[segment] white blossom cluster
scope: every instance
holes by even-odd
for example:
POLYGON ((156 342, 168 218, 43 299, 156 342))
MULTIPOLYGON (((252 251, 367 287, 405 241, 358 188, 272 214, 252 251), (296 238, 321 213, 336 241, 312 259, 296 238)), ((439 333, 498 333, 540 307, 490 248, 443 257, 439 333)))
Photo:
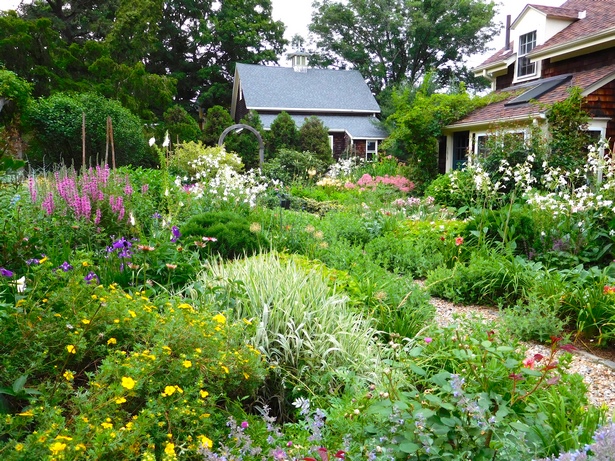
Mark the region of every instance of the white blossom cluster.
POLYGON ((345 178, 350 177, 353 172, 364 160, 358 157, 350 157, 346 159, 339 158, 337 162, 330 167, 325 176, 332 179, 345 178))
MULTIPOLYGON (((549 211, 555 216, 566 216, 571 217, 582 213, 591 212, 597 213, 599 217, 604 217, 610 214, 615 214, 614 200, 615 196, 615 163, 610 152, 602 157, 599 156, 600 148, 608 147, 603 144, 602 146, 590 146, 587 161, 584 168, 571 171, 564 171, 559 168, 551 168, 547 163, 543 164, 546 173, 540 181, 544 192, 537 190, 531 190, 526 193, 527 202, 543 210, 549 211), (597 179, 601 177, 601 182, 597 179)), ((579 218, 578 227, 584 227, 583 219, 579 218)))
POLYGON ((215 205, 219 206, 223 205, 230 206, 246 205, 252 208, 256 205, 256 201, 259 195, 263 193, 270 187, 279 187, 280 183, 276 181, 269 181, 260 174, 259 170, 251 170, 246 173, 240 173, 236 171, 228 165, 222 165, 217 171, 215 176, 209 178, 204 177, 202 181, 198 181, 188 187, 188 191, 197 199, 207 198, 215 205))

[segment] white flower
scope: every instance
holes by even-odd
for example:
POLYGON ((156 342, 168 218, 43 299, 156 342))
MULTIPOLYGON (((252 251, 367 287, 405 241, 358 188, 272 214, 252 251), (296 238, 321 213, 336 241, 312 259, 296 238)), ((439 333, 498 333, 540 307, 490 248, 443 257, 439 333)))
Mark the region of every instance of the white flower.
POLYGON ((135 218, 132 212, 130 212, 129 215, 129 221, 132 226, 135 226, 136 222, 135 218))
POLYGON ((25 276, 22 276, 22 277, 18 279, 15 281, 16 287, 18 293, 22 293, 25 292, 26 286, 25 280, 25 276))
POLYGON ((169 135, 168 130, 165 134, 165 137, 162 146, 164 147, 168 147, 170 143, 169 135))
POLYGON ((150 147, 154 145, 156 140, 154 139, 156 138, 152 137, 149 140, 149 145, 150 147))

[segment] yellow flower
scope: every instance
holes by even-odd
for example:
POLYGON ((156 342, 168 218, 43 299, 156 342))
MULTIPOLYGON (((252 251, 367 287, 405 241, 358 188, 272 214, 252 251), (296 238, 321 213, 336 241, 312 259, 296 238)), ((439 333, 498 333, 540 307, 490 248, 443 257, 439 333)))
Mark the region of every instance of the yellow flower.
POLYGON ((227 367, 223 365, 221 365, 222 368, 226 374, 229 374, 229 370, 228 367, 227 367))
POLYGON ((214 321, 221 324, 225 324, 226 323, 226 319, 223 314, 219 313, 218 312, 213 318, 214 321))
POLYGON ((176 389, 175 386, 166 386, 164 391, 163 394, 165 396, 170 396, 175 393, 176 389))
POLYGON ((114 319, 114 323, 117 323, 115 324, 120 323, 120 320, 118 319, 114 319))
POLYGON ((48 259, 46 256, 42 258, 39 262, 39 264, 41 264, 45 263, 48 259))
POLYGON ((66 440, 70 441, 73 440, 72 437, 65 436, 59 435, 54 439, 57 440, 66 440))
POLYGON ((92 294, 94 295, 91 295, 91 299, 95 300, 99 298, 98 297, 96 294, 92 294))
POLYGON ((126 402, 126 399, 124 397, 120 397, 115 400, 115 403, 118 404, 118 405, 126 402))
POLYGON ((56 442, 49 446, 50 451, 55 455, 65 450, 67 446, 66 444, 60 442, 56 442))
POLYGON ((198 435, 197 438, 201 444, 202 445, 207 448, 212 448, 213 444, 211 440, 205 436, 203 435, 198 435))
POLYGON ((69 353, 76 354, 76 349, 74 345, 67 345, 66 348, 69 353))
POLYGON ((81 322, 86 325, 91 323, 92 322, 88 319, 82 319, 82 321, 81 322))
POLYGON ((131 300, 133 299, 131 295, 129 294, 125 294, 125 297, 130 300, 131 300))
POLYGON ((86 447, 85 445, 80 443, 81 444, 77 444, 74 449, 76 451, 81 451, 86 449, 86 447))
POLYGON ((87 261, 83 261, 82 264, 83 267, 85 267, 89 266, 89 263, 87 261))
POLYGON ((136 383, 135 380, 130 377, 122 377, 121 385, 125 388, 131 390, 129 389, 133 389, 136 383))
POLYGON ((136 313, 134 311, 130 310, 128 311, 131 316, 131 317, 135 318, 136 317, 136 313))
POLYGON ((209 395, 209 392, 202 390, 200 390, 200 397, 204 399, 209 395))
POLYGON ((178 309, 186 309, 190 310, 193 309, 192 306, 186 303, 182 303, 177 306, 178 309))
POLYGON ((20 443, 19 443, 15 445, 15 450, 18 451, 22 451, 24 447, 24 445, 20 443))
POLYGON ((74 378, 74 374, 70 371, 65 371, 63 374, 64 378, 68 381, 72 381, 74 378))
POLYGON ((112 429, 113 427, 112 423, 104 422, 100 425, 104 428, 107 429, 112 429))
POLYGON ((249 374, 245 372, 243 372, 243 374, 246 380, 249 379, 249 374))
POLYGON ((188 360, 184 360, 186 361, 183 361, 182 365, 186 368, 190 368, 192 366, 192 362, 188 360))
POLYGON ((202 349, 200 348, 196 348, 195 351, 196 353, 200 354, 202 351, 202 349))
POLYGON ((167 443, 165 447, 164 452, 168 455, 175 455, 174 444, 172 443, 167 443))
POLYGON ((117 339, 113 337, 111 338, 107 341, 108 346, 109 345, 112 345, 117 344, 117 339))

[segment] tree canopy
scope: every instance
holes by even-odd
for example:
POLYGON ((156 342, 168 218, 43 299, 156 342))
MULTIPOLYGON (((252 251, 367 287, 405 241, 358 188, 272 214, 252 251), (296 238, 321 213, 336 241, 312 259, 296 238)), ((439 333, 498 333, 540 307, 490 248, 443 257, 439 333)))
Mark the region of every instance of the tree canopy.
POLYGON ((275 63, 287 41, 283 38, 284 24, 272 19, 271 0, 228 0, 221 2, 202 0, 108 0, 37 0, 31 3, 22 4, 18 12, 0 13, 0 60, 6 67, 34 85, 33 96, 48 96, 57 91, 96 91, 110 98, 117 99, 144 118, 151 119, 154 112, 158 117, 175 102, 194 114, 196 103, 209 107, 217 104, 229 105, 235 62, 258 63, 275 63), (147 100, 151 106, 145 107, 135 99, 147 100), (155 94, 163 95, 162 101, 155 94))
POLYGON ((377 94, 387 87, 402 83, 414 84, 429 71, 435 71, 441 83, 447 83, 454 77, 467 76, 467 70, 463 63, 463 56, 485 51, 488 40, 496 34, 493 20, 495 5, 493 1, 473 0, 349 0, 345 1, 317 0, 313 3, 315 8, 309 30, 317 36, 317 45, 323 49, 330 63, 350 64, 366 77, 373 92, 377 94))

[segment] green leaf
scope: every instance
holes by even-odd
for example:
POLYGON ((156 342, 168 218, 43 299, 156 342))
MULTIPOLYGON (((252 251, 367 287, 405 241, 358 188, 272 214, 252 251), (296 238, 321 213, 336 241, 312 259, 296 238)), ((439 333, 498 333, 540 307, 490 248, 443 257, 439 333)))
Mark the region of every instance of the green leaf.
POLYGON ((23 391, 27 378, 27 375, 21 375, 13 384, 13 391, 17 394, 23 391))
POLYGON ((420 449, 419 445, 415 444, 416 443, 405 441, 407 442, 402 442, 399 446, 399 450, 404 453, 411 454, 415 453, 420 449))
POLYGON ((425 376, 426 374, 425 370, 417 365, 411 362, 409 365, 409 367, 412 371, 420 376, 425 376))
POLYGON ((511 422, 510 425, 513 428, 520 431, 525 432, 530 432, 531 430, 529 426, 523 423, 517 421, 515 422, 511 422))

